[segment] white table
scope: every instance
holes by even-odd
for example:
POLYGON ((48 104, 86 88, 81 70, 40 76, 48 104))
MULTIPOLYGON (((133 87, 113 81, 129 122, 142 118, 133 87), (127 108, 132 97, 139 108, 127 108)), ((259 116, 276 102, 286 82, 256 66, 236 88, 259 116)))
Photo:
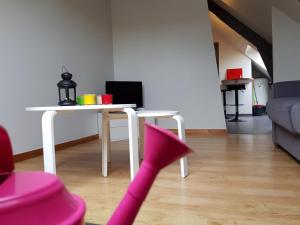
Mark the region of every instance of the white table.
MULTIPOLYGON (((133 179, 137 172, 139 167, 138 142, 138 124, 136 112, 131 108, 136 106, 134 104, 113 104, 109 105, 97 105, 75 106, 60 106, 38 107, 30 107, 26 108, 26 111, 40 111, 44 112, 42 116, 42 129, 43 147, 44 167, 44 171, 51 173, 56 174, 55 150, 54 135, 54 128, 53 123, 54 117, 58 114, 63 112, 82 111, 90 110, 101 113, 104 115, 110 112, 126 112, 128 119, 129 143, 130 165, 130 169, 131 179, 133 179)), ((103 176, 107 177, 107 167, 105 166, 107 163, 107 156, 108 146, 106 141, 102 140, 102 162, 104 159, 104 166, 102 163, 102 172, 103 176)), ((102 139, 108 139, 110 135, 103 131, 105 128, 105 124, 103 124, 103 118, 102 120, 102 139)))

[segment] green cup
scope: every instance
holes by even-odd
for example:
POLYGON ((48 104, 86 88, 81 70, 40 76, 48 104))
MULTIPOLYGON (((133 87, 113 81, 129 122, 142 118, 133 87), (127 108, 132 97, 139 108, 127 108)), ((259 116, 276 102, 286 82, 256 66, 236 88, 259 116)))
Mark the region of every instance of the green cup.
POLYGON ((78 97, 77 95, 76 101, 77 99, 77 104, 80 105, 84 105, 84 101, 83 96, 79 95, 78 97))

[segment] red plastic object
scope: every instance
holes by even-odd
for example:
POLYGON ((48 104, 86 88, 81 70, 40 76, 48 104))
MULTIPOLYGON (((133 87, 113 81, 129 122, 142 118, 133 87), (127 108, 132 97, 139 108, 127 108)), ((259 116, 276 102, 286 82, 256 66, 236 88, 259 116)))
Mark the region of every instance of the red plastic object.
POLYGON ((163 168, 192 151, 189 147, 179 140, 177 136, 171 132, 150 124, 146 124, 145 149, 145 157, 137 175, 129 186, 127 192, 107 224, 108 225, 129 225, 133 224, 135 218, 152 185, 159 171, 163 168))
POLYGON ((105 94, 103 95, 102 96, 102 104, 112 104, 113 102, 113 95, 111 94, 105 94))
POLYGON ((79 197, 68 192, 63 183, 57 176, 41 172, 13 172, 14 167, 11 144, 7 133, 3 127, 0 127, 0 162, 2 172, 0 175, 0 224, 11 225, 67 225, 84 225, 85 203, 79 197))
POLYGON ((236 68, 234 69, 227 69, 226 78, 228 80, 232 80, 241 79, 243 76, 243 72, 242 68, 236 68))
POLYGON ((0 176, 3 175, 7 175, 11 173, 14 169, 13 155, 12 151, 12 147, 8 134, 4 128, 0 126, 0 176))

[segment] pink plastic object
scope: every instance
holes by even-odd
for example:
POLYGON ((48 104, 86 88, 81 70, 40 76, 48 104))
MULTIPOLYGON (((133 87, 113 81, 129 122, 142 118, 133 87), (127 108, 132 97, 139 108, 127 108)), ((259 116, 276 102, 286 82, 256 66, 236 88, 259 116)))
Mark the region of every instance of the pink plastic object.
MULTIPOLYGON (((54 175, 41 172, 15 172, 9 171, 11 172, 0 175, 0 224, 11 225, 65 225, 84 225, 85 204, 79 197, 69 193, 60 179, 54 175)), ((9 138, 4 128, 0 127, 0 160, 2 164, 3 155, 12 159, 12 154, 11 146, 6 143, 10 143, 9 138), (10 151, 10 155, 6 154, 10 151), (1 146, 7 146, 4 148, 1 146)), ((11 161, 6 165, 10 165, 7 168, 11 169, 11 161)))
MULTIPOLYGON (((14 165, 13 158, 11 143, 9 139, 8 135, 6 131, 3 127, 0 126, 0 176, 7 175, 11 173, 14 169, 14 165)), ((1 179, 0 181, 1 183, 1 179)))
POLYGON ((178 159, 191 152, 190 148, 178 139, 176 135, 168 131, 153 125, 146 124, 145 149, 145 157, 137 175, 129 186, 127 192, 107 224, 110 225, 129 225, 133 224, 135 218, 152 185, 156 177, 160 170, 178 159))

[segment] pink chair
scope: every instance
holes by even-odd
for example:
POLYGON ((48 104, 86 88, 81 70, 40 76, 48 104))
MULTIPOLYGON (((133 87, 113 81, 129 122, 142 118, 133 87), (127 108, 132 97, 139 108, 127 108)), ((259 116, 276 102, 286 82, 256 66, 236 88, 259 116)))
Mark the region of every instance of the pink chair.
POLYGON ((0 224, 11 225, 59 225, 80 225, 84 224, 85 204, 78 196, 69 193, 60 179, 56 176, 41 172, 14 172, 14 167, 11 143, 8 135, 4 128, 0 127, 0 224))

